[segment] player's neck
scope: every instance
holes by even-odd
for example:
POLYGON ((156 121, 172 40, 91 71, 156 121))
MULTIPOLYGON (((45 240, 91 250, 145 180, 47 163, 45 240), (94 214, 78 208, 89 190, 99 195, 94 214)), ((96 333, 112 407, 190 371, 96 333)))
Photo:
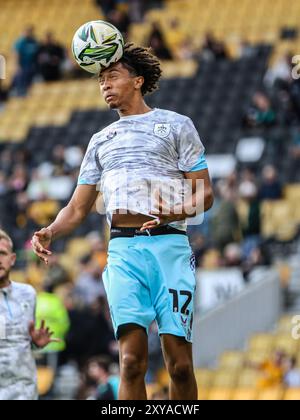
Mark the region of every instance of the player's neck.
POLYGON ((138 115, 147 113, 151 111, 151 108, 143 101, 145 100, 134 101, 134 100, 129 103, 123 105, 118 111, 119 116, 122 117, 134 115, 138 115))
POLYGON ((10 282, 11 283, 8 277, 1 279, 0 280, 0 289, 2 289, 10 286, 10 282))

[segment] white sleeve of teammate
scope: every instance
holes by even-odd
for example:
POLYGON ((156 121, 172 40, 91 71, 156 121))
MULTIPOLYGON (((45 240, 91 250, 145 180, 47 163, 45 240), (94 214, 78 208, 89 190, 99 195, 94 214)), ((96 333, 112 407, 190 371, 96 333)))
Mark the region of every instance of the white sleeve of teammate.
POLYGON ((191 171, 194 166, 198 163, 200 158, 204 155, 205 149, 201 141, 198 133, 191 119, 189 117, 183 125, 179 134, 177 141, 177 150, 179 158, 178 163, 178 167, 180 171, 187 172, 191 171))
POLYGON ((97 156, 97 143, 96 138, 97 137, 93 136, 90 142, 81 166, 80 173, 78 181, 78 185, 97 185, 101 179, 102 169, 97 156))

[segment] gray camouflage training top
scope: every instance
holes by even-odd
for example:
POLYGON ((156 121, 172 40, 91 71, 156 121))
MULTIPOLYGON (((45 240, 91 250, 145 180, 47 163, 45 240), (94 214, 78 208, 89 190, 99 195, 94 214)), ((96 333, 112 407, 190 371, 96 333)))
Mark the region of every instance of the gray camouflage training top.
MULTIPOLYGON (((111 225, 113 211, 117 209, 127 209, 133 212, 149 215, 149 212, 155 210, 153 198, 155 191, 160 188, 169 203, 174 205, 182 203, 184 172, 190 172, 202 157, 207 168, 204 157, 204 147, 191 119, 187 117, 174 112, 160 109, 155 109, 144 114, 125 117, 121 118, 92 137, 82 164, 78 182, 79 185, 99 185, 103 196, 108 221, 111 225)), ((170 222, 173 227, 186 231, 186 221, 170 222)))
POLYGON ((35 314, 36 294, 34 290, 31 286, 12 282, 9 287, 0 289, 0 400, 32 400, 37 399, 36 372, 36 367, 31 348, 31 338, 29 334, 29 323, 35 319, 35 314))

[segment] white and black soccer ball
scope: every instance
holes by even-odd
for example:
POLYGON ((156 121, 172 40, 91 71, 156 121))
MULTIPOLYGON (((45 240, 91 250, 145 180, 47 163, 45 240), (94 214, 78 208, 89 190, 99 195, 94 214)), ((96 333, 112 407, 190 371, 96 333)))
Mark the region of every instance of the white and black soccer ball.
POLYGON ((72 51, 75 58, 80 67, 90 73, 97 74, 103 69, 118 61, 122 58, 124 51, 124 40, 122 35, 116 27, 109 23, 104 21, 99 20, 89 22, 81 26, 75 33, 72 43, 72 51))

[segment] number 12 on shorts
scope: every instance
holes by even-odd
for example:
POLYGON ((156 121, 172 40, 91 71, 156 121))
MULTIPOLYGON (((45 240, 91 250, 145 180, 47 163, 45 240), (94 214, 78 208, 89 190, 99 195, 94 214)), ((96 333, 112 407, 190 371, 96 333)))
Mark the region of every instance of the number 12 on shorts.
POLYGON ((180 290, 178 294, 178 291, 174 289, 169 289, 170 294, 172 295, 173 301, 173 312, 179 312, 179 309, 181 313, 182 314, 188 316, 189 316, 190 312, 188 308, 188 307, 192 300, 192 292, 185 290, 180 290), (181 308, 179 308, 179 295, 184 297, 185 295, 186 299, 184 303, 181 308))

